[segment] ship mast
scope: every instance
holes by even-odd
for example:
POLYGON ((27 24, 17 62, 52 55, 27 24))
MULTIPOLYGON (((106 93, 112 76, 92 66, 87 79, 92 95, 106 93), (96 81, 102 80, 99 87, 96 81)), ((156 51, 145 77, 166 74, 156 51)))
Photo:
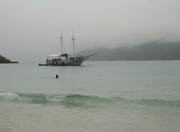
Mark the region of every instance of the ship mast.
POLYGON ((74 32, 72 32, 72 36, 73 46, 73 57, 75 57, 75 41, 74 32))
POLYGON ((62 31, 61 34, 60 40, 61 44, 61 54, 63 54, 63 40, 62 31))

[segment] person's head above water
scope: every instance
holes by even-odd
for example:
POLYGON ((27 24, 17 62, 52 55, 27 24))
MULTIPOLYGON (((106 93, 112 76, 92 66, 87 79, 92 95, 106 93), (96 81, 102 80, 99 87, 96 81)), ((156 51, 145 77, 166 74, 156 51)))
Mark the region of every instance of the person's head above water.
POLYGON ((56 78, 58 78, 58 74, 56 74, 56 78))

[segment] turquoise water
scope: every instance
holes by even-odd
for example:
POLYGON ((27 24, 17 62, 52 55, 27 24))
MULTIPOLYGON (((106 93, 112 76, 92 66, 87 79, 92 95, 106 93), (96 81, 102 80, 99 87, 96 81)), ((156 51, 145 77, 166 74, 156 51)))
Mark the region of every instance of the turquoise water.
POLYGON ((13 64, 8 65, 6 64, 0 65, 0 132, 47 132, 51 131, 56 132, 106 132, 118 132, 122 131, 131 132, 138 132, 142 131, 151 132, 170 132, 168 131, 177 132, 180 130, 180 69, 180 61, 116 61, 112 62, 86 62, 82 67, 39 67, 36 65, 13 64), (59 79, 54 78, 56 74, 59 74, 59 79))

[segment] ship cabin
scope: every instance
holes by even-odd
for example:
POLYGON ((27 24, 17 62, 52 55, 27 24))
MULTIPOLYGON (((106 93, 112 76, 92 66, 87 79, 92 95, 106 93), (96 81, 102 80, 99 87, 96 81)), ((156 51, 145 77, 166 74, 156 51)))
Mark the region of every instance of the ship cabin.
POLYGON ((62 63, 70 58, 70 57, 71 56, 66 53, 63 54, 51 55, 46 56, 46 64, 49 65, 58 65, 62 64, 62 63))

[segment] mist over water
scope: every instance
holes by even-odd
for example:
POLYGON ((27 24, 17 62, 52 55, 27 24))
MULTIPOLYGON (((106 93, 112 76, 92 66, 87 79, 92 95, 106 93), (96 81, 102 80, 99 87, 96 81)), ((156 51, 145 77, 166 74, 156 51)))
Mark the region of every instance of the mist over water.
POLYGON ((79 0, 74 1, 72 0, 31 0, 32 1, 24 0, 0 0, 0 16, 1 20, 0 27, 0 54, 1 54, 13 60, 19 61, 23 63, 39 63, 38 61, 44 60, 46 55, 59 53, 59 45, 57 41, 59 39, 61 30, 63 32, 65 49, 66 52, 72 52, 72 30, 75 30, 76 46, 77 52, 87 49, 98 48, 98 47, 115 48, 123 46, 132 46, 153 41, 179 41, 180 32, 179 28, 180 18, 179 14, 180 10, 179 5, 180 5, 179 0, 135 0, 79 0))
POLYGON ((21 62, 18 65, 14 64, 9 65, 5 64, 0 65, 0 132, 179 132, 180 128, 180 84, 179 80, 180 76, 180 61, 167 61, 170 60, 180 60, 180 29, 179 25, 180 21, 180 0, 0 0, 0 55, 4 56, 11 60, 21 62), (64 46, 64 51, 72 55, 72 31, 74 31, 76 53, 81 53, 84 55, 89 55, 97 52, 96 56, 92 57, 93 62, 85 62, 81 67, 38 67, 37 64, 45 62, 45 57, 50 54, 59 54, 60 48, 59 38, 62 31, 64 46), (58 74, 59 80, 54 76, 58 74), (120 60, 130 60, 128 61, 118 61, 120 60), (158 60, 168 60, 166 61, 156 61, 158 60))

